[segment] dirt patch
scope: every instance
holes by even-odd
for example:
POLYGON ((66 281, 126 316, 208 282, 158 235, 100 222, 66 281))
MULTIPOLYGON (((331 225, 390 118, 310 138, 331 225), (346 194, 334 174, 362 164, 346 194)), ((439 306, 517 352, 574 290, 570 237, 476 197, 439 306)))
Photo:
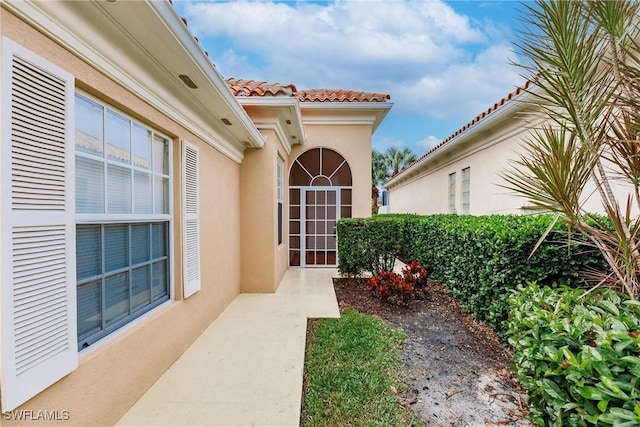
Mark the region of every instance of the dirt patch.
POLYGON ((393 307, 373 297, 364 279, 339 279, 334 279, 334 287, 341 311, 351 306, 362 312, 380 317, 408 335, 400 354, 406 366, 405 379, 409 391, 402 393, 402 401, 423 419, 428 426, 529 426, 534 425, 525 419, 526 411, 523 395, 509 370, 512 363, 510 353, 499 341, 491 329, 474 321, 460 306, 456 299, 450 296, 441 285, 430 283, 425 299, 412 301, 409 308, 393 307))

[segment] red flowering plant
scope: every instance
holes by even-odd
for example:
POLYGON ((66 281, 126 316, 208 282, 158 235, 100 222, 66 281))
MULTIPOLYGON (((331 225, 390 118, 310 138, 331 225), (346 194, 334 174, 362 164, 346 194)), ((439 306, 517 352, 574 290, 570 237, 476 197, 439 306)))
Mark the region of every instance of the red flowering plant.
POLYGON ((415 260, 405 266, 402 271, 402 274, 405 281, 413 286, 416 298, 421 299, 425 297, 428 281, 430 274, 426 268, 416 261, 415 260))
POLYGON ((369 279, 368 283, 374 295, 381 300, 393 305, 397 305, 406 307, 413 298, 414 294, 414 287, 409 283, 400 275, 392 271, 381 270, 374 264, 374 269, 377 274, 369 279))

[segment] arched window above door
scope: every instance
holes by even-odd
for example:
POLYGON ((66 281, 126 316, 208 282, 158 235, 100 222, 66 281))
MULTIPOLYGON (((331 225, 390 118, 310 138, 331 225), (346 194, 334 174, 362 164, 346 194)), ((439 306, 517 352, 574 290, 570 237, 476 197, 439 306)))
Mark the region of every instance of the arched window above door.
POLYGON ((316 148, 307 151, 299 156, 294 162, 291 168, 289 185, 294 186, 352 186, 351 170, 345 159, 338 153, 328 148, 316 148))

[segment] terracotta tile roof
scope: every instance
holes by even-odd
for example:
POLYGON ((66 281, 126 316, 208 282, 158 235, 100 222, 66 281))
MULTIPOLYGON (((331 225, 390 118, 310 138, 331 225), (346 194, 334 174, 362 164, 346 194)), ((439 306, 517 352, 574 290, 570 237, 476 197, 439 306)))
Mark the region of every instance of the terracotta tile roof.
MULTIPOLYGON (((337 89, 313 89, 298 91, 294 84, 269 83, 262 81, 229 78, 225 79, 234 96, 257 96, 261 97, 272 96, 295 96, 302 102, 384 102, 390 98, 390 94, 374 93, 337 89)), ((188 22, 185 17, 180 17, 183 23, 188 29, 188 22)), ((194 40, 199 43, 198 37, 193 36, 194 40)), ((168 0, 170 4, 173 4, 173 0, 168 0)), ((209 56, 208 52, 204 51, 205 55, 209 56)))
POLYGON ((390 94, 374 93, 337 89, 311 89, 297 92, 296 96, 303 102, 384 102, 390 98, 390 94))
POLYGON ((392 179, 397 177, 415 164, 437 151, 461 134, 469 129, 499 109, 504 105, 526 90, 530 86, 531 82, 527 80, 524 85, 520 87, 518 87, 513 91, 494 104, 485 111, 478 115, 472 120, 435 146, 430 149, 412 163, 406 166, 395 175, 392 179))
POLYGON ((311 89, 298 91, 294 84, 269 83, 262 81, 249 80, 229 78, 225 80, 235 96, 257 96, 261 97, 270 96, 285 96, 296 97, 302 102, 384 102, 391 97, 387 94, 371 93, 338 89, 311 89))
POLYGON ((269 83, 262 81, 226 78, 225 81, 235 96, 258 96, 262 97, 273 96, 295 96, 297 89, 294 84, 269 83))

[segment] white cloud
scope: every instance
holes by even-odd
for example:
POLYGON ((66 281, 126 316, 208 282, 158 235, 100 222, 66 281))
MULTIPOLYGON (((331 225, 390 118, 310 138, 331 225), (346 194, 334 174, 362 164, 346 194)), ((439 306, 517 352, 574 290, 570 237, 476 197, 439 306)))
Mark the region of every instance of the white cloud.
POLYGON ((457 116, 462 118, 465 122, 470 121, 478 114, 485 110, 513 90, 515 86, 522 83, 522 79, 519 75, 517 68, 508 63, 509 57, 512 57, 511 48, 507 44, 490 46, 476 56, 471 61, 451 63, 446 71, 439 73, 431 73, 427 72, 417 81, 412 84, 396 87, 396 96, 404 100, 404 105, 408 110, 420 111, 426 116, 439 119, 450 119, 457 116))
POLYGON ((190 30, 205 43, 228 39, 224 48, 217 52, 211 46, 207 46, 212 59, 224 76, 295 84, 299 88, 340 88, 390 93, 396 110, 417 113, 426 118, 469 121, 522 82, 516 68, 507 64, 508 57, 513 57, 510 45, 500 38, 500 28, 489 22, 480 22, 458 14, 448 5, 440 0, 426 1, 334 1, 329 3, 253 1, 242 0, 233 2, 187 2, 177 6, 188 18, 190 30))
POLYGON ((442 142, 442 139, 434 136, 430 135, 417 142, 416 145, 418 147, 424 151, 427 151, 435 146, 441 142, 442 142))

